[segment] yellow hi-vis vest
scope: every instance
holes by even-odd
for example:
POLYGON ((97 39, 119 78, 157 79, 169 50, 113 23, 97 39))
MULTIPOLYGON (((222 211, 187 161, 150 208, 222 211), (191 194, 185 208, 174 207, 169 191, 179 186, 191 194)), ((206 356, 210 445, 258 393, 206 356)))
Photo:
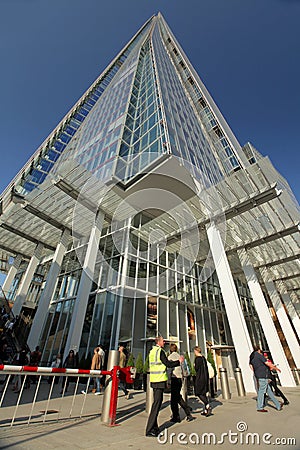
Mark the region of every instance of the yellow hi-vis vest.
POLYGON ((160 358, 160 354, 162 350, 162 348, 156 345, 152 349, 149 354, 150 377, 150 382, 163 382, 168 380, 167 371, 167 369, 165 365, 161 362, 160 358))

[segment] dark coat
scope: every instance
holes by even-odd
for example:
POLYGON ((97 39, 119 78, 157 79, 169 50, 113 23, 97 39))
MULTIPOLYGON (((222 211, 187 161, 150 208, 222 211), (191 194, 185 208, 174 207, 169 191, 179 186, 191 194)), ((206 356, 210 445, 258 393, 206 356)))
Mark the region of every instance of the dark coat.
POLYGON ((196 396, 202 395, 206 395, 206 394, 209 390, 209 377, 208 373, 207 362, 204 356, 197 356, 195 359, 194 365, 196 372, 196 374, 194 384, 194 391, 196 396))
POLYGON ((63 366, 65 368, 77 368, 77 364, 76 358, 75 354, 74 357, 71 357, 68 355, 65 360, 63 366))

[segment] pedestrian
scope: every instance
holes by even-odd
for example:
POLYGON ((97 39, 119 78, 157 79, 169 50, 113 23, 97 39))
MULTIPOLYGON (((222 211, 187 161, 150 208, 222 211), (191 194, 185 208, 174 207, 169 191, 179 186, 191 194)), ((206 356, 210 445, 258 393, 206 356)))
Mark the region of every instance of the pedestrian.
MULTIPOLYGON (((30 387, 30 383, 29 383, 27 375, 17 375, 16 378, 13 388, 13 389, 15 393, 19 393, 21 389, 22 384, 25 376, 25 383, 24 388, 26 389, 30 387)), ((27 350, 25 346, 23 346, 21 350, 18 354, 15 361, 16 365, 21 366, 26 366, 28 365, 28 361, 27 350)))
POLYGON ((195 395, 199 397, 199 399, 203 402, 204 406, 203 410, 200 414, 207 417, 211 415, 212 409, 210 405, 209 400, 207 393, 209 392, 209 378, 207 362, 206 358, 202 355, 200 346, 195 346, 194 351, 195 357, 194 366, 196 373, 194 388, 195 395))
MULTIPOLYGON (((69 353, 66 358, 63 365, 64 368, 76 368, 77 366, 77 359, 74 350, 70 350, 69 353)), ((60 393, 62 394, 65 392, 67 392, 69 385, 70 381, 68 376, 66 377, 62 377, 64 378, 61 391, 60 393)))
POLYGON ((6 341, 2 341, 0 345, 0 364, 8 364, 9 360, 9 356, 7 351, 8 345, 6 341))
MULTIPOLYGON (((118 350, 120 355, 119 358, 119 364, 120 368, 125 368, 126 366, 127 359, 126 354, 124 350, 124 346, 122 345, 120 345, 118 350)), ((120 379, 119 386, 122 390, 123 391, 126 398, 129 399, 132 397, 126 387, 126 382, 120 379)))
MULTIPOLYGON (((194 418, 191 414, 191 409, 188 404, 181 395, 181 391, 183 382, 183 368, 181 363, 180 365, 172 369, 168 369, 169 380, 168 384, 170 384, 171 388, 171 406, 172 416, 170 420, 172 423, 180 422, 179 405, 181 406, 184 411, 186 415, 186 419, 188 422, 193 420, 194 418)), ((176 344, 170 344, 170 354, 168 357, 168 361, 178 361, 180 357, 177 346, 176 344)))
MULTIPOLYGON (((106 355, 102 345, 100 344, 98 344, 99 351, 99 355, 101 360, 100 364, 100 368, 101 370, 105 370, 106 362, 106 355)), ((104 390, 105 388, 105 381, 106 377, 104 374, 100 379, 100 391, 104 390)))
POLYGON ((278 401, 275 396, 269 385, 269 381, 268 379, 269 375, 268 364, 265 357, 263 356, 262 351, 257 345, 254 351, 250 356, 249 364, 251 367, 257 380, 258 385, 257 406, 257 412, 261 412, 265 413, 269 411, 264 406, 265 400, 265 394, 267 394, 270 400, 274 403, 275 407, 278 411, 282 411, 283 404, 278 401))
POLYGON ((276 376, 276 372, 281 372, 281 371, 277 366, 273 364, 272 360, 269 357, 267 352, 263 353, 263 354, 268 364, 269 374, 269 384, 275 395, 282 398, 283 400, 283 404, 285 405, 289 405, 289 401, 288 400, 281 390, 278 388, 276 376))
MULTIPOLYGON (((62 362, 61 358, 61 354, 59 353, 58 353, 53 360, 51 364, 51 368, 61 368, 62 362)), ((59 376, 54 376, 55 381, 53 382, 56 384, 58 384, 59 380, 59 376)), ((50 384, 53 378, 51 375, 48 379, 48 383, 50 384)))
POLYGON ((255 375, 254 370, 252 364, 252 360, 254 357, 257 350, 259 350, 260 347, 257 345, 255 345, 253 350, 249 357, 249 366, 253 373, 253 378, 254 386, 257 394, 258 392, 258 381, 255 375))
MULTIPOLYGON (((90 369, 93 370, 101 370, 101 358, 99 352, 99 347, 95 347, 97 348, 94 348, 94 354, 92 360, 90 369)), ((101 394, 100 381, 100 376, 96 376, 98 377, 94 377, 94 382, 96 386, 96 390, 95 393, 93 389, 93 391, 95 395, 99 395, 101 394)), ((82 390, 81 393, 85 395, 87 394, 87 390, 82 390)))
POLYGON ((155 339, 155 344, 149 353, 150 382, 150 384, 153 389, 153 402, 146 426, 146 436, 153 437, 157 437, 159 433, 157 418, 160 410, 163 398, 163 393, 167 383, 168 377, 167 372, 167 368, 171 368, 179 366, 184 361, 184 357, 180 356, 178 361, 169 361, 163 349, 164 345, 164 340, 162 336, 157 336, 155 339))
MULTIPOLYGON (((38 367, 39 364, 41 359, 42 354, 40 351, 39 346, 37 346, 36 345, 35 350, 30 353, 29 366, 36 367, 38 367)), ((34 384, 36 383, 36 377, 37 376, 33 375, 29 377, 30 381, 34 384)))
POLYGON ((12 334, 16 321, 16 319, 14 318, 10 321, 9 322, 6 326, 7 330, 7 332, 10 334, 12 334))

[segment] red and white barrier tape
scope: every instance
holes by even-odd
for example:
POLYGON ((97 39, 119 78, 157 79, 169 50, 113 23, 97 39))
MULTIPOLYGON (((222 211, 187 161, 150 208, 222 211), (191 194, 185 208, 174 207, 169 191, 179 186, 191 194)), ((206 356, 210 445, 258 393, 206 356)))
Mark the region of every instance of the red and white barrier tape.
POLYGON ((3 365, 0 365, 0 372, 9 373, 20 373, 20 372, 24 373, 28 372, 32 373, 36 372, 40 375, 46 374, 45 375, 57 374, 64 375, 74 375, 89 376, 110 375, 111 373, 110 371, 92 370, 79 369, 63 368, 58 368, 30 366, 3 365))

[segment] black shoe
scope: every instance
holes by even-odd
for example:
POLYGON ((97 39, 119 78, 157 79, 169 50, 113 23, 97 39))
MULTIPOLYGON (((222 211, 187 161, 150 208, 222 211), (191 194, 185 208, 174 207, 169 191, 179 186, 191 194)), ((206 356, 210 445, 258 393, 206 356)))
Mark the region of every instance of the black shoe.
POLYGON ((192 422, 191 421, 195 420, 195 417, 191 416, 193 415, 189 415, 186 417, 186 421, 188 422, 192 422))
POLYGON ((211 407, 209 407, 207 408, 201 412, 201 415, 208 417, 209 416, 212 414, 212 410, 211 407))
POLYGON ((212 408, 210 407, 207 408, 207 412, 206 416, 208 417, 208 416, 212 415, 212 408))
POLYGON ((290 402, 287 400, 285 400, 283 404, 285 405, 289 405, 290 402))
POLYGON ((153 430, 149 431, 147 434, 146 432, 146 437, 157 437, 159 433, 157 431, 153 430))
POLYGON ((170 420, 170 422, 175 423, 180 423, 181 422, 180 417, 172 417, 170 420))

